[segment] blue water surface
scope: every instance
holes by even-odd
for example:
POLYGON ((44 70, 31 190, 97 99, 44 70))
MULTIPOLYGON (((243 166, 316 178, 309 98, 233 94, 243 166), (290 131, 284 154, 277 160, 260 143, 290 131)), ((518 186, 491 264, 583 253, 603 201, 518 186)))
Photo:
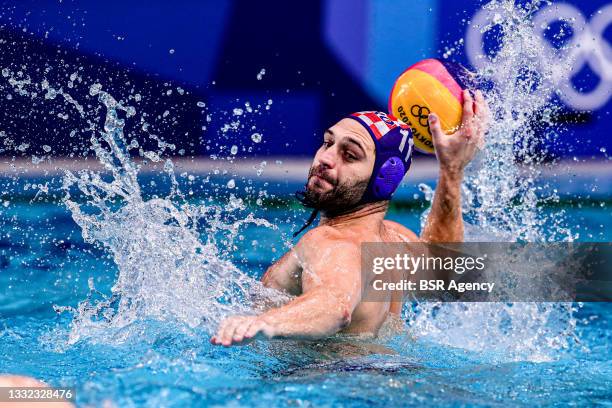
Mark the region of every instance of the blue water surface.
MULTIPOLYGON (((177 322, 141 321, 135 324, 138 335, 119 345, 112 345, 90 339, 68 346, 66 342, 71 316, 67 313, 56 313, 52 305, 75 306, 89 295, 87 280, 92 277, 97 289, 108 294, 118 271, 103 251, 83 242, 80 231, 63 205, 57 200, 37 201, 26 195, 11 197, 11 203, 1 211, 0 275, 0 372, 34 376, 56 386, 76 386, 78 405, 100 406, 107 400, 120 407, 135 406, 377 406, 433 405, 446 406, 488 406, 579 405, 610 404, 612 392, 610 303, 588 303, 578 307, 575 337, 568 349, 550 351, 550 360, 542 362, 506 360, 483 353, 445 346, 416 337, 404 337, 375 341, 385 352, 346 357, 342 353, 342 345, 286 342, 257 343, 246 347, 220 348, 209 345, 209 334, 201 330, 188 329, 177 322)), ((282 206, 264 211, 251 209, 278 225, 278 230, 252 226, 245 229, 234 262, 251 275, 259 277, 272 260, 278 258, 285 247, 283 241, 305 214, 295 207, 282 206), (255 238, 260 244, 255 250, 251 244, 255 238)), ((611 219, 610 207, 597 203, 583 203, 566 209, 583 241, 611 241, 611 231, 603 226, 611 219)), ((414 207, 390 212, 389 217, 418 231, 422 208, 414 207)))

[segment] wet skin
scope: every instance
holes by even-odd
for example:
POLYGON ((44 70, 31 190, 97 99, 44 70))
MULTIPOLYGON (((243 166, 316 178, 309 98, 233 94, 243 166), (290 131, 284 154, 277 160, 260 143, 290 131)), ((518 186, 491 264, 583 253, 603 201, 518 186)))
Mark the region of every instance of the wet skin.
MULTIPOLYGON (((420 237, 403 226, 384 219, 388 208, 388 201, 369 203, 347 212, 337 211, 323 211, 319 225, 306 233, 292 249, 285 254, 268 269, 262 279, 265 286, 284 291, 295 296, 290 302, 256 316, 233 316, 224 320, 211 340, 213 344, 227 346, 244 344, 254 339, 290 338, 295 339, 321 339, 337 333, 377 333, 390 314, 399 315, 403 302, 399 295, 389 295, 386 301, 363 302, 368 285, 362 285, 360 246, 362 242, 418 242, 435 243, 463 241, 463 226, 460 189, 464 169, 484 143, 484 137, 490 115, 481 91, 477 91, 474 98, 465 90, 461 129, 451 135, 444 134, 435 115, 430 115, 429 122, 439 166, 438 182, 432 207, 420 237)), ((364 185, 358 183, 369 179, 374 163, 374 144, 366 129, 353 119, 343 119, 325 132, 323 143, 315 155, 307 186, 315 195, 332 197, 337 185, 364 185)))

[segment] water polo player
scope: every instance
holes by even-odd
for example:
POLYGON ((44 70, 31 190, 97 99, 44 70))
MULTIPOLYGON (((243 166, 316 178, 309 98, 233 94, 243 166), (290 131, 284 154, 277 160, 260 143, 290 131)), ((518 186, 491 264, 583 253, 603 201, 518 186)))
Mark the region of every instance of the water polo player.
POLYGON ((274 338, 318 339, 338 333, 377 333, 387 318, 399 316, 403 300, 398 297, 386 302, 362 302, 366 289, 362 288, 360 243, 365 242, 460 242, 464 239, 460 189, 464 168, 472 159, 483 141, 488 112, 482 93, 477 91, 474 98, 465 90, 462 96, 461 126, 454 134, 443 133, 438 116, 429 114, 428 123, 439 166, 439 176, 432 207, 420 237, 405 227, 385 218, 391 196, 410 167, 413 142, 410 129, 402 122, 381 112, 359 112, 345 117, 325 132, 321 146, 315 155, 304 191, 300 196, 302 202, 314 211, 307 224, 312 223, 318 211, 321 216, 318 226, 306 232, 296 245, 269 268, 262 279, 263 284, 296 296, 283 306, 271 309, 257 316, 233 316, 224 320, 211 340, 213 344, 228 346, 244 343, 255 338, 269 339, 274 338))

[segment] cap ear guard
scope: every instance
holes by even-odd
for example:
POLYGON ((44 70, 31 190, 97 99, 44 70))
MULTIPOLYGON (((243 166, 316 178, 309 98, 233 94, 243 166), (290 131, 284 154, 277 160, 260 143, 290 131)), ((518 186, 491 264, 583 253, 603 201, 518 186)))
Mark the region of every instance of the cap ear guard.
POLYGON ((401 182, 406 172, 405 166, 399 157, 394 156, 386 160, 378 170, 372 177, 373 181, 371 190, 373 198, 379 200, 386 200, 390 199, 393 193, 397 188, 401 182))
POLYGON ((383 112, 373 111, 363 111, 354 113, 346 117, 354 119, 364 126, 370 135, 375 145, 375 161, 369 182, 360 203, 364 203, 385 200, 389 200, 401 182, 404 176, 411 166, 411 158, 414 145, 410 127, 393 116, 383 112))

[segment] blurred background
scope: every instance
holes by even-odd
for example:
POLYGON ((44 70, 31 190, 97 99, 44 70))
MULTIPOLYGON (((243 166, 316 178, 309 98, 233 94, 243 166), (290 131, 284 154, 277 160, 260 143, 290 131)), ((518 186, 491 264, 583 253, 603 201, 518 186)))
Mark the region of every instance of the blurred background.
MULTIPOLYGON (((3 1, 0 22, 3 37, 2 66, 40 63, 61 78, 62 67, 81 67, 80 75, 99 80, 105 88, 120 94, 129 89, 161 89, 147 94, 141 104, 150 115, 161 114, 168 107, 181 104, 187 106, 163 137, 187 150, 190 155, 208 155, 219 145, 225 145, 222 129, 234 107, 245 104, 271 106, 257 117, 256 126, 264 142, 242 152, 243 156, 310 157, 317 148, 321 131, 347 113, 369 109, 386 110, 388 94, 396 77, 411 64, 428 57, 445 57, 472 67, 477 64, 476 54, 494 52, 495 43, 465 22, 483 17, 482 2, 461 0, 318 0, 299 5, 284 1, 259 2, 230 0, 132 1, 13 0, 3 1), (186 94, 161 92, 170 85, 184 89, 186 94), (196 108, 197 101, 205 103, 206 112, 196 108)), ((606 160, 612 144, 609 134, 612 80, 612 3, 607 0, 573 1, 553 3, 567 5, 567 20, 554 22, 541 40, 551 47, 559 47, 575 35, 575 27, 589 28, 594 40, 576 60, 571 86, 576 91, 560 100, 564 108, 553 119, 562 124, 546 147, 548 156, 571 159, 575 157, 606 160)), ((21 131, 32 148, 66 136, 43 117, 27 118, 18 101, 3 99, 0 105, 6 123, 21 114, 22 123, 12 129, 15 136, 21 131)), ((66 144, 59 143, 52 153, 59 156, 71 153, 66 144)), ((241 137, 248 142, 252 132, 238 132, 233 137, 239 146, 241 137)))

